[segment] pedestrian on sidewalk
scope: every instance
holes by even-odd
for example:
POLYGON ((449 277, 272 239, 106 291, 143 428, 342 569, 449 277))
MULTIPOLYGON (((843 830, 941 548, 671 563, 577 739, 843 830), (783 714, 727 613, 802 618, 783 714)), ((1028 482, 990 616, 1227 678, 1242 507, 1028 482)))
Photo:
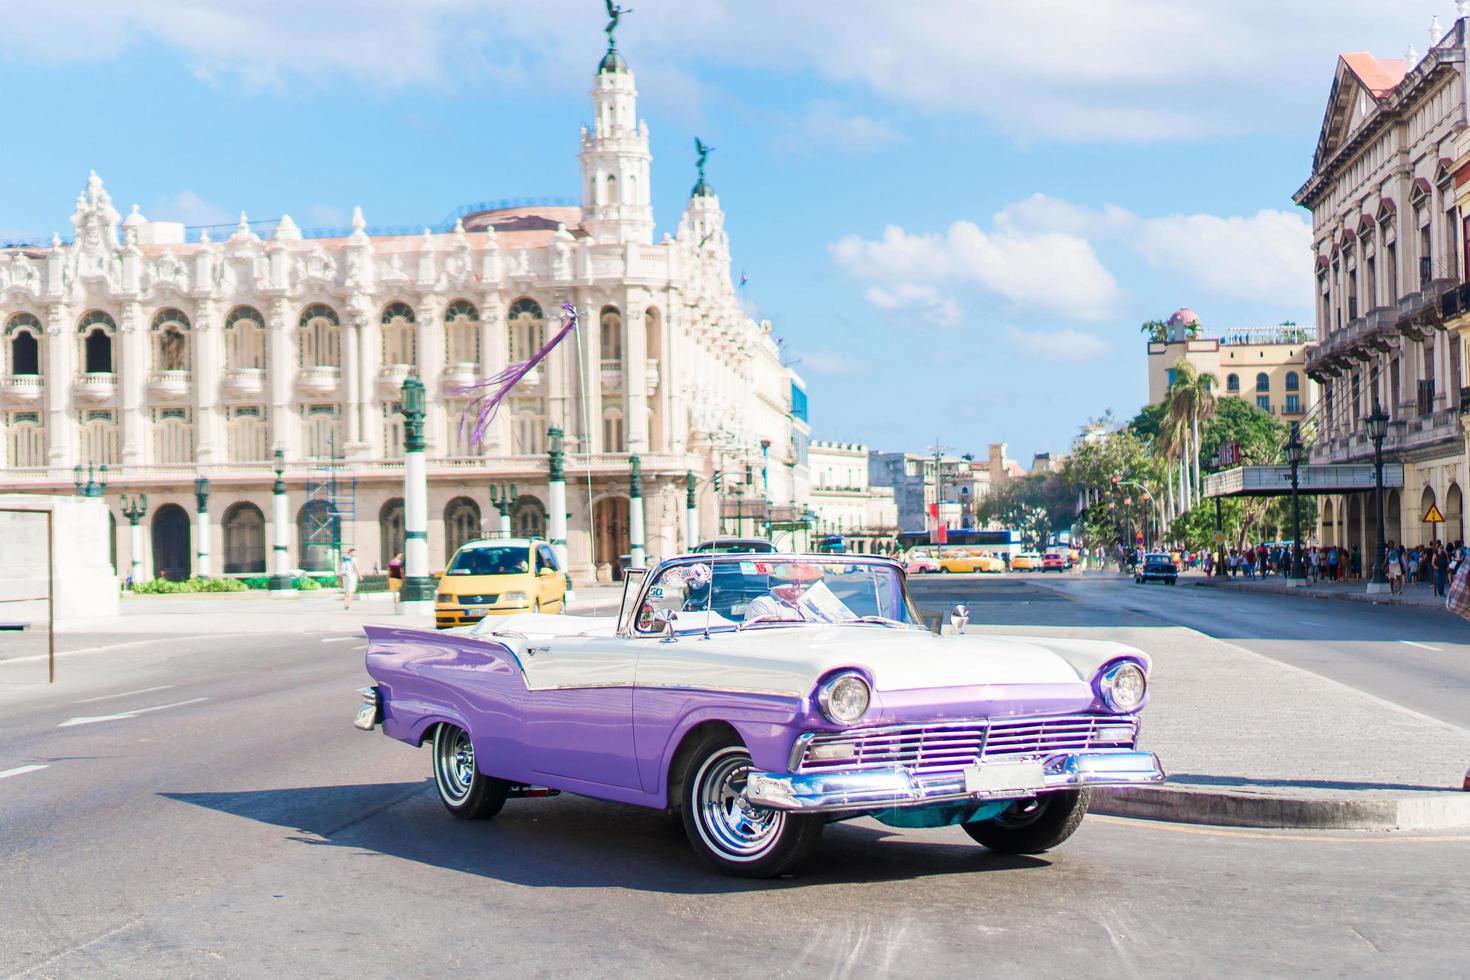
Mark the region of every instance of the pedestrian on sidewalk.
POLYGON ((1354 580, 1360 580, 1362 577, 1363 568, 1361 548, 1354 544, 1351 553, 1350 565, 1351 575, 1354 580))
POLYGON ((355 549, 349 548, 343 555, 339 564, 338 572, 339 582, 343 591, 343 610, 349 610, 358 585, 359 574, 355 558, 355 549))
POLYGON ((1447 591, 1450 561, 1448 552, 1441 544, 1437 549, 1433 557, 1434 595, 1441 598, 1446 597, 1447 591))
POLYGON ((1315 584, 1319 580, 1321 557, 1320 551, 1316 549, 1312 549, 1309 553, 1309 562, 1308 571, 1310 581, 1315 584))
POLYGON ((1405 568, 1401 550, 1391 540, 1388 544, 1386 559, 1386 572, 1390 587, 1391 594, 1397 595, 1403 593, 1405 568))
POLYGON ((1334 545, 1328 549, 1327 557, 1328 571, 1328 577, 1329 581, 1337 581, 1339 572, 1340 550, 1334 545))

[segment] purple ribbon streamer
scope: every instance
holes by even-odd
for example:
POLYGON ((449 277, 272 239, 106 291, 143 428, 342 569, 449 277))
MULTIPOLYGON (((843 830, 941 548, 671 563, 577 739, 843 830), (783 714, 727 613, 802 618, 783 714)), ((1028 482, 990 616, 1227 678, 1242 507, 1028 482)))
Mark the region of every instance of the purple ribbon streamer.
POLYGON ((460 418, 460 431, 462 434, 472 418, 471 441, 474 446, 482 445, 485 433, 504 401, 518 382, 550 354, 552 350, 576 328, 578 321, 577 309, 571 304, 562 304, 562 328, 527 360, 511 364, 496 374, 469 385, 452 389, 451 393, 456 395, 478 393, 467 405, 460 418))

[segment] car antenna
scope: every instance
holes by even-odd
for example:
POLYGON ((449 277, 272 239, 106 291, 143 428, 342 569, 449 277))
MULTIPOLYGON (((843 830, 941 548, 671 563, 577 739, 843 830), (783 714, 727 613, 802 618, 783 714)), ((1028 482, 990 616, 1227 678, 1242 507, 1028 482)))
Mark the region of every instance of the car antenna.
POLYGON ((713 594, 713 570, 714 564, 712 560, 709 565, 710 571, 710 580, 707 591, 705 628, 701 640, 710 640, 712 598, 713 594))

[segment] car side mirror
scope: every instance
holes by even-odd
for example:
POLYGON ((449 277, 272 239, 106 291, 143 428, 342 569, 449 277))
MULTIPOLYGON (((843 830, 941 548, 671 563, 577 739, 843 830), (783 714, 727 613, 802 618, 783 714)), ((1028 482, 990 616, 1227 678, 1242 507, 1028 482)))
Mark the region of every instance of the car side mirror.
POLYGON ((543 577, 549 576, 557 574, 555 569, 549 566, 545 566, 540 570, 539 574, 543 577))
POLYGON ((654 611, 653 620, 656 634, 661 633, 664 637, 663 642, 674 642, 674 628, 677 618, 677 614, 673 609, 661 608, 654 611))
POLYGON ((967 606, 963 604, 957 604, 952 609, 950 615, 950 622, 957 635, 964 635, 970 618, 970 614, 967 606))

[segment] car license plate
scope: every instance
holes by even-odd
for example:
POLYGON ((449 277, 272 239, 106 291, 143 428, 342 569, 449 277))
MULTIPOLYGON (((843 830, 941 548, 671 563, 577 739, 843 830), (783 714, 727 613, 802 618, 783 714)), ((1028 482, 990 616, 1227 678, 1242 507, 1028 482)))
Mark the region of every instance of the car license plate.
POLYGON ((1044 787, 1045 783, 1042 764, 1038 762, 1004 762, 972 765, 965 770, 965 780, 966 792, 970 794, 984 794, 988 796, 1005 795, 1027 795, 1044 787))
POLYGON ((464 607, 464 614, 468 616, 478 616, 482 617, 488 614, 488 607, 484 606, 476 606, 474 607, 464 607))

